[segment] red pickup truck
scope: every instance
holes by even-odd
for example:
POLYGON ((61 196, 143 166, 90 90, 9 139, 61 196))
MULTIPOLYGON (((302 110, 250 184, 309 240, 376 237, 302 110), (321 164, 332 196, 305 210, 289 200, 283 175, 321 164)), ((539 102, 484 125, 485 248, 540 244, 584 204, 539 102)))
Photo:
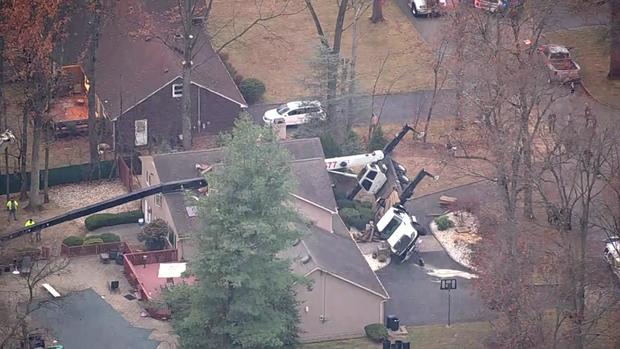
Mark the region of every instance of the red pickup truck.
POLYGON ((548 81, 553 82, 568 83, 580 81, 580 66, 571 58, 569 50, 566 47, 559 45, 550 44, 541 46, 536 50, 543 56, 545 65, 549 71, 549 76, 548 81))

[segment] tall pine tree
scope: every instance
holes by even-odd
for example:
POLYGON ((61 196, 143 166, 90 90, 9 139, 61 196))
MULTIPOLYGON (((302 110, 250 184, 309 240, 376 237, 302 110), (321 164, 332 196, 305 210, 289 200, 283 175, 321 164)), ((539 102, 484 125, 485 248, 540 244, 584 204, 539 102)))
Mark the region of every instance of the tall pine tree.
POLYGON ((296 345, 299 319, 294 287, 299 278, 292 273, 289 261, 278 258, 278 253, 289 247, 300 235, 290 225, 299 218, 289 200, 293 185, 289 154, 279 145, 272 128, 256 126, 246 115, 237 120, 231 135, 226 140, 224 148, 224 160, 207 179, 210 187, 209 195, 200 199, 199 206, 200 227, 197 232, 198 253, 190 268, 199 281, 189 293, 186 287, 173 290, 168 296, 174 312, 174 327, 180 337, 181 347, 186 349, 225 348, 284 348, 296 345))

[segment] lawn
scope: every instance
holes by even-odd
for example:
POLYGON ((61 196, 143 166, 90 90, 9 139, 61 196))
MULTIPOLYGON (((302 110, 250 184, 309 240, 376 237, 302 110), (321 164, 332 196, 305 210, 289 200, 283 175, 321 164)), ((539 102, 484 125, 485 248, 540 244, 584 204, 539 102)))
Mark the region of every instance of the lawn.
POLYGON ((578 63, 581 67, 583 76, 583 83, 593 96, 604 104, 620 108, 620 81, 611 81, 607 79, 610 62, 610 56, 609 39, 606 26, 590 26, 572 30, 560 31, 544 34, 549 42, 562 44, 568 47, 572 48, 571 52, 578 63))
MULTIPOLYGON (((245 77, 255 77, 265 82, 267 89, 264 102, 278 102, 312 94, 308 81, 314 79, 310 62, 315 58, 319 41, 313 21, 302 0, 292 1, 287 12, 295 14, 275 18, 253 28, 242 37, 223 51, 229 55, 229 60, 239 73, 245 77)), ((358 34, 358 52, 357 73, 361 89, 365 92, 371 92, 382 62, 389 55, 377 87, 378 93, 384 93, 391 89, 392 93, 432 88, 432 51, 419 35, 409 18, 399 9, 394 1, 386 1, 384 7, 385 22, 374 24, 369 21, 370 10, 360 16, 358 34)), ((254 2, 239 0, 216 0, 212 14, 210 31, 214 34, 214 44, 216 48, 258 17, 258 10, 254 2)), ((333 40, 333 29, 337 13, 336 1, 321 0, 312 2, 330 42, 333 40)), ((351 57, 352 11, 348 11, 344 26, 349 28, 343 33, 342 57, 351 57)), ((260 1, 263 17, 279 8, 286 0, 260 1)))
MULTIPOLYGON (((408 327, 409 335, 408 339, 411 344, 411 348, 440 349, 448 349, 452 348, 467 349, 471 348, 474 349, 484 347, 484 339, 489 335, 491 328, 489 322, 471 322, 454 324, 449 328, 444 325, 436 325, 408 327)), ((382 346, 364 339, 354 339, 352 340, 325 342, 309 344, 302 346, 302 349, 378 349, 382 346)))

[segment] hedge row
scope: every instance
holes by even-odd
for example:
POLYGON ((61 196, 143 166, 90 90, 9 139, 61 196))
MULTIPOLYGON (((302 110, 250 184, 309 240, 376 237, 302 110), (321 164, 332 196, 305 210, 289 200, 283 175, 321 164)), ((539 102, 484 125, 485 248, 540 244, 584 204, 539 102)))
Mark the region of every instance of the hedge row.
POLYGON ((75 246, 90 245, 94 244, 103 243, 120 242, 121 240, 119 236, 115 234, 111 233, 103 233, 105 234, 94 235, 90 235, 85 238, 78 236, 69 236, 63 240, 63 244, 70 246, 75 246))
POLYGON ((125 212, 117 213, 110 213, 94 214, 86 218, 85 223, 87 230, 92 231, 99 228, 107 226, 111 226, 121 224, 133 223, 137 223, 140 218, 143 218, 143 213, 139 210, 134 211, 125 212))

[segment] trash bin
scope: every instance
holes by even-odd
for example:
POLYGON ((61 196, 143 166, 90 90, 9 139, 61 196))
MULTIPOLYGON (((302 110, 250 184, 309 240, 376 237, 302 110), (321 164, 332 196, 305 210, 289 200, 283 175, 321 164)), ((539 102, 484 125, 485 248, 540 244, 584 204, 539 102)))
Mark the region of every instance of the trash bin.
POLYGON ((394 344, 395 344, 394 347, 394 349, 402 349, 402 341, 400 340, 396 340, 394 344))
POLYGON ((390 340, 386 339, 384 339, 383 342, 383 349, 391 349, 391 344, 392 344, 390 340))
POLYGON ((398 318, 394 315, 388 315, 386 318, 386 327, 391 330, 393 328, 394 324, 394 321, 398 318))
POLYGON ((402 349, 410 349, 410 342, 406 341, 407 342, 403 342, 402 345, 402 349))

